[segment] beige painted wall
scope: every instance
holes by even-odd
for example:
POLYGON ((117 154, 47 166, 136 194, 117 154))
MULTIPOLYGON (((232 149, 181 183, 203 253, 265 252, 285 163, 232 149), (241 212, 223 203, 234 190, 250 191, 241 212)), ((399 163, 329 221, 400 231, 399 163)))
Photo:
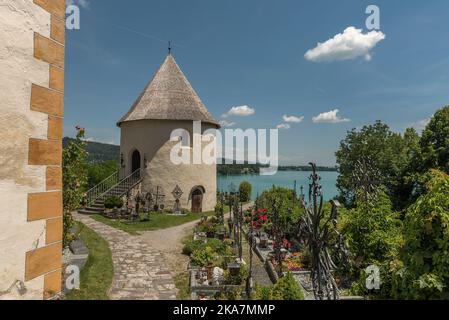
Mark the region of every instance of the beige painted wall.
MULTIPOLYGON (((183 192, 181 200, 182 208, 191 209, 191 199, 188 198, 194 186, 203 186, 206 192, 203 197, 203 211, 209 211, 214 209, 216 202, 216 164, 208 165, 204 164, 194 165, 176 165, 171 162, 170 157, 170 152, 172 148, 177 142, 170 142, 170 135, 173 130, 182 128, 192 132, 192 121, 155 120, 142 120, 138 121, 126 122, 121 124, 121 153, 123 154, 125 167, 121 169, 121 173, 122 177, 131 173, 131 155, 136 148, 141 154, 141 166, 144 170, 142 188, 142 192, 147 192, 157 186, 162 187, 166 196, 165 206, 171 209, 174 205, 174 198, 171 193, 177 184, 183 192), (144 157, 148 163, 144 165, 144 157)), ((215 127, 208 124, 202 123, 202 131, 215 127)), ((208 144, 203 142, 203 147, 208 144)), ((191 149, 191 160, 193 158, 191 149)))
POLYGON ((30 250, 41 247, 45 245, 45 220, 27 222, 27 193, 45 191, 45 166, 28 166, 28 141, 30 137, 41 139, 47 139, 47 123, 48 115, 38 112, 30 111, 31 83, 47 87, 49 82, 49 68, 48 63, 36 60, 33 55, 33 44, 34 32, 50 37, 50 14, 40 7, 34 4, 32 0, 0 0, 0 111, 0 199, 0 299, 42 299, 43 285, 44 280, 43 275, 25 283, 25 253, 30 250), (15 287, 9 288, 16 280, 23 281, 27 290, 24 295, 20 295, 15 287))

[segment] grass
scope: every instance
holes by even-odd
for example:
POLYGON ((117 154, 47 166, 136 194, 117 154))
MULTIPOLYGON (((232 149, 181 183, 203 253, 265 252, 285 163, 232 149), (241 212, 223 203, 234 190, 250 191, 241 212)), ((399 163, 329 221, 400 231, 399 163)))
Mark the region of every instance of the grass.
POLYGON ((87 262, 80 275, 80 290, 72 290, 66 297, 67 300, 108 300, 108 291, 112 283, 113 275, 113 265, 111 251, 106 241, 95 232, 81 223, 77 222, 75 225, 80 233, 79 235, 89 250, 89 256, 87 262))
POLYGON ((189 213, 185 215, 179 216, 157 213, 151 213, 149 221, 145 221, 133 223, 130 223, 125 220, 120 220, 110 219, 103 216, 99 214, 92 215, 91 217, 96 220, 103 223, 115 228, 122 230, 130 234, 134 235, 138 235, 140 233, 138 232, 155 230, 164 229, 184 224, 193 221, 197 220, 201 218, 201 216, 211 216, 215 214, 214 211, 199 213, 189 213))
POLYGON ((178 290, 177 299, 180 300, 189 300, 191 299, 189 285, 189 276, 188 272, 184 272, 178 274, 174 277, 175 285, 178 290))

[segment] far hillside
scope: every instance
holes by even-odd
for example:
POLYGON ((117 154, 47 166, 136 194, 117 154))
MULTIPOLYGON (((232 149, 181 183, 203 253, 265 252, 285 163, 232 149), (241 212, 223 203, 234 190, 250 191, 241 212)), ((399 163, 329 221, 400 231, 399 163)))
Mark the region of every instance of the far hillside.
MULTIPOLYGON (((97 162, 114 161, 118 162, 120 155, 120 147, 116 145, 109 144, 96 142, 87 142, 87 150, 89 154, 87 160, 89 162, 97 162)), ((75 139, 71 138, 65 137, 63 139, 63 147, 66 147, 69 142, 75 139)))
MULTIPOLYGON (((108 161, 113 161, 118 163, 120 155, 120 147, 116 145, 96 142, 87 142, 87 150, 89 154, 87 160, 88 162, 95 163, 102 163, 108 161)), ((226 175, 259 174, 260 169, 266 165, 245 163, 245 164, 225 164, 225 159, 219 159, 217 166, 217 171, 218 175, 226 175)), ((311 166, 303 165, 299 165, 297 166, 279 166, 278 171, 309 171, 311 166)), ((317 166, 318 171, 337 171, 336 167, 317 166)), ((73 139, 66 137, 63 140, 63 145, 64 147, 73 139)))

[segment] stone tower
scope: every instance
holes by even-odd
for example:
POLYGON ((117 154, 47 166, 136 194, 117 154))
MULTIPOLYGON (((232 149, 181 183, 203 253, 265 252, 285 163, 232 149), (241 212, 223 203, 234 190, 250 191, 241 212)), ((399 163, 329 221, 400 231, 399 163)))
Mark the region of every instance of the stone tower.
MULTIPOLYGON (((174 130, 181 129, 188 133, 187 137, 182 136, 182 152, 188 152, 193 160, 193 139, 194 121, 201 121, 201 136, 206 130, 213 131, 219 128, 219 124, 208 111, 180 69, 172 55, 169 54, 161 66, 130 109, 117 124, 121 130, 121 177, 125 177, 137 171, 142 175, 141 193, 145 194, 149 192, 156 192, 165 194, 165 206, 168 210, 175 205, 175 197, 172 193, 178 185, 182 192, 180 203, 183 208, 197 212, 213 210, 216 203, 216 163, 210 164, 201 163, 197 164, 189 163, 176 164, 171 160, 170 155, 174 146, 181 143, 170 139, 174 130)), ((204 148, 205 144, 201 142, 200 147, 204 148)))

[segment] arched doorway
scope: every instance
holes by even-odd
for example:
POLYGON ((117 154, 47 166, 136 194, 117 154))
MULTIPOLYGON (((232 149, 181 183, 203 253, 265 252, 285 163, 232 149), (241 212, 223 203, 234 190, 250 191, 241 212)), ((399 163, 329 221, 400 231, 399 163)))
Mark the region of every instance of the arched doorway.
POLYGON ((191 209, 192 213, 200 213, 202 212, 202 208, 203 196, 205 191, 203 187, 195 187, 192 189, 191 196, 191 209))
POLYGON ((140 152, 137 150, 136 150, 132 153, 131 162, 131 173, 133 173, 137 170, 141 168, 141 159, 140 152))

